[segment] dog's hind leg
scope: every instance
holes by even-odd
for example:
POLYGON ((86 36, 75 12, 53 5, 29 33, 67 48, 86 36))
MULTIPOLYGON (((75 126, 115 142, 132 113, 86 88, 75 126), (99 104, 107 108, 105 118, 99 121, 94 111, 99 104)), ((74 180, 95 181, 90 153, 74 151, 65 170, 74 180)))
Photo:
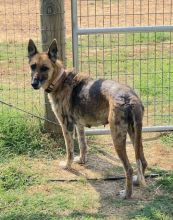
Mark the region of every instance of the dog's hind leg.
POLYGON ((133 181, 134 185, 141 185, 145 186, 146 185, 144 175, 147 166, 147 162, 144 155, 142 141, 142 124, 135 124, 135 130, 134 127, 131 125, 129 126, 128 131, 130 138, 134 147, 135 153, 136 162, 137 166, 137 176, 135 176, 133 177, 133 181))
POLYGON ((85 135, 84 127, 81 125, 77 125, 76 127, 78 140, 80 151, 80 155, 75 157, 74 160, 74 162, 81 164, 84 164, 86 162, 87 158, 87 152, 88 148, 86 140, 85 135))
POLYGON ((129 135, 134 147, 135 152, 135 156, 137 165, 137 176, 134 176, 134 185, 141 185, 145 186, 146 185, 144 176, 145 170, 147 166, 147 162, 145 158, 143 150, 142 137, 142 126, 143 110, 141 105, 139 103, 137 106, 137 104, 133 106, 132 112, 132 116, 133 120, 132 124, 129 124, 128 131, 129 135))
POLYGON ((132 181, 133 177, 133 170, 128 159, 126 151, 126 140, 128 125, 124 118, 123 113, 122 111, 117 108, 110 111, 109 117, 109 121, 111 132, 112 137, 114 145, 114 146, 119 157, 123 164, 125 172, 126 178, 126 185, 125 190, 120 191, 120 197, 123 198, 130 198, 132 194, 133 189, 133 185, 132 181))

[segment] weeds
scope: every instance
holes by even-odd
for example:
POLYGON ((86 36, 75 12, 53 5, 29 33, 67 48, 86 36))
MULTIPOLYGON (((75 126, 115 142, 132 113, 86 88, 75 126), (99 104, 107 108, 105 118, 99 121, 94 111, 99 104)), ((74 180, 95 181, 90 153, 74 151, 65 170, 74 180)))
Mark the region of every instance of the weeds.
POLYGON ((168 174, 170 175, 165 175, 161 177, 156 181, 154 185, 153 185, 147 189, 148 193, 152 193, 157 188, 159 188, 159 192, 157 193, 156 194, 153 200, 145 204, 144 202, 141 208, 142 209, 135 210, 134 212, 130 212, 130 219, 141 220, 172 220, 173 218, 173 174, 172 172, 168 174))
POLYGON ((173 173, 169 173, 169 174, 163 176, 158 180, 156 185, 159 186, 165 191, 169 193, 172 193, 173 196, 173 173))
POLYGON ((62 155, 65 151, 64 142, 62 137, 53 138, 49 135, 41 132, 42 128, 42 124, 39 124, 38 121, 31 120, 26 118, 23 114, 17 113, 14 111, 4 111, 0 113, 0 155, 1 163, 5 159, 7 159, 16 155, 27 155, 31 157, 36 156, 41 156, 45 155, 46 157, 53 158, 57 155, 62 155))
POLYGON ((1 171, 0 172, 0 188, 7 191, 13 189, 21 189, 26 187, 27 186, 34 185, 32 184, 36 183, 36 177, 35 177, 32 175, 27 174, 20 170, 15 167, 9 167, 1 171))
POLYGON ((163 134, 161 137, 161 141, 165 144, 170 147, 173 147, 173 133, 165 133, 167 134, 163 134))

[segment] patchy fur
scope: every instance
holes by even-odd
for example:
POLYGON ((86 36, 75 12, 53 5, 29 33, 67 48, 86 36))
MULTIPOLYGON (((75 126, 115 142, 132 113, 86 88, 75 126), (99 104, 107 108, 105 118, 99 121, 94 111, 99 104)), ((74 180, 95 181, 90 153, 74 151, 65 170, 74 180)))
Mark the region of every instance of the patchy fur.
POLYGON ((130 87, 117 83, 111 80, 100 79, 92 80, 89 76, 79 73, 77 74, 73 71, 65 71, 61 62, 57 59, 58 55, 57 45, 55 39, 52 43, 47 53, 39 53, 34 43, 31 39, 29 42, 28 49, 29 62, 32 70, 32 86, 36 89, 42 88, 49 92, 48 96, 53 110, 62 128, 66 146, 67 156, 67 161, 60 164, 64 168, 70 168, 73 161, 80 163, 85 163, 87 154, 87 145, 84 131, 84 127, 96 126, 109 124, 115 149, 124 166, 126 177, 126 186, 125 190, 119 194, 124 198, 130 198, 132 194, 133 182, 133 170, 129 162, 126 152, 126 137, 128 132, 134 146, 135 154, 137 163, 138 175, 134 183, 145 185, 144 173, 147 166, 147 163, 144 156, 142 142, 142 121, 144 109, 140 99, 130 87), (74 159, 74 153, 73 132, 76 127, 80 149, 80 155, 74 159))

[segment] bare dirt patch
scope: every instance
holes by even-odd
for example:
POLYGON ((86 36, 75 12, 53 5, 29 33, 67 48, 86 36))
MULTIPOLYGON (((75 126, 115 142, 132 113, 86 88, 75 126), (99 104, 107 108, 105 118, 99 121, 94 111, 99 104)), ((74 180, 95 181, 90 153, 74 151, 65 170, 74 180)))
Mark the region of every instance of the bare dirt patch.
MULTIPOLYGON (((88 141, 90 150, 88 156, 88 160, 86 164, 82 166, 74 163, 71 170, 62 170, 59 166, 59 162, 65 159, 64 157, 53 160, 47 160, 33 159, 32 165, 33 169, 50 180, 80 180, 100 178, 104 178, 112 176, 120 176, 124 175, 123 166, 114 149, 111 138, 110 136, 100 136, 88 141)), ((144 144, 144 151, 146 158, 148 162, 149 173, 154 172, 149 170, 159 169, 162 170, 169 171, 173 170, 173 164, 172 160, 173 156, 173 147, 166 146, 162 143, 157 134, 145 134, 143 142, 144 144)), ((132 165, 135 169, 136 165, 134 152, 133 148, 128 139, 127 144, 127 150, 128 156, 132 165)))

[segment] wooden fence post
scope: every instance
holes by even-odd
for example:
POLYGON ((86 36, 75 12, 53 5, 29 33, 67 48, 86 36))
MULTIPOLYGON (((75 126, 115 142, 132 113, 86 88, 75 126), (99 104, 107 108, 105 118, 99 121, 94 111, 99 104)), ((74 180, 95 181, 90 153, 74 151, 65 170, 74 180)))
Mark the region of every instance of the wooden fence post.
MULTIPOLYGON (((40 0, 40 13, 41 29, 41 33, 42 45, 43 51, 47 51, 48 48, 53 39, 55 38, 57 39, 59 55, 64 64, 65 64, 65 29, 64 8, 64 0, 40 0)), ((57 120, 52 110, 46 93, 45 94, 45 117, 51 121, 56 122, 57 122, 57 120)), ((47 121, 45 121, 44 125, 44 129, 48 132, 61 133, 61 129, 60 126, 57 126, 47 121)))

